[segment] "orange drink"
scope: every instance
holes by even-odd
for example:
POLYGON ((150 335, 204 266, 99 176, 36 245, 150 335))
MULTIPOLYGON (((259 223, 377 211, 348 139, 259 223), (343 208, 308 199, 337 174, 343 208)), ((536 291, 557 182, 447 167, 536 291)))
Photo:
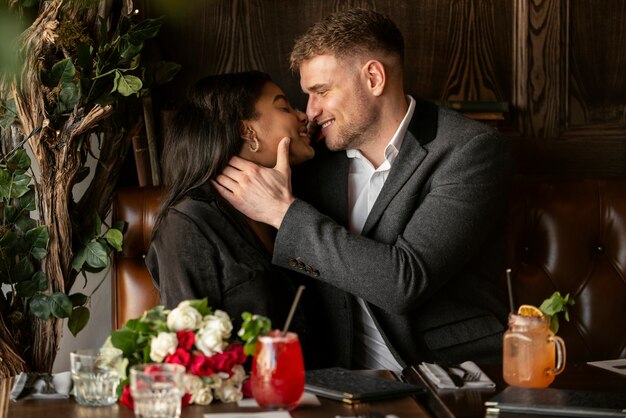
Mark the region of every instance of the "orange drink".
POLYGON ((299 340, 296 333, 287 333, 284 337, 278 329, 269 334, 258 338, 252 364, 251 381, 251 386, 253 397, 261 407, 276 409, 284 409, 289 410, 294 408, 303 394, 305 381, 303 357, 299 340))
POLYGON ((503 378, 509 385, 536 388, 544 388, 549 386, 557 375, 561 373, 565 366, 565 346, 563 340, 551 331, 547 319, 543 316, 526 316, 509 314, 509 328, 505 333, 503 339, 503 378))

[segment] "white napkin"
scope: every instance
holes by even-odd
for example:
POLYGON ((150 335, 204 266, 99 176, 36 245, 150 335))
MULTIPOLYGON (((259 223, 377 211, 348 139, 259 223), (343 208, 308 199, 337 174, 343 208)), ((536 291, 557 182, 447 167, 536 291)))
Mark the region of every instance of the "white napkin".
MULTIPOLYGON (((490 389, 495 388, 495 384, 473 361, 467 361, 460 364, 461 367, 469 372, 480 372, 480 376, 479 380, 471 382, 465 382, 464 386, 460 387, 456 387, 451 379, 443 368, 436 364, 423 362, 418 366, 423 375, 427 378, 439 389, 490 389)), ((458 376, 462 376, 462 370, 452 370, 452 372, 457 372, 458 376)))
MULTIPOLYGON (((304 392, 297 405, 298 407, 305 406, 320 406, 321 404, 319 400, 315 394, 308 392, 304 392)), ((258 404, 254 398, 246 398, 241 400, 237 403, 239 407, 258 407, 258 404)))
POLYGON ((31 373, 20 373, 15 379, 11 393, 11 400, 24 399, 68 399, 72 385, 71 374, 70 371, 59 373, 52 375, 52 382, 56 391, 55 393, 42 393, 45 383, 44 379, 37 373, 29 380, 29 375, 34 375, 31 373))

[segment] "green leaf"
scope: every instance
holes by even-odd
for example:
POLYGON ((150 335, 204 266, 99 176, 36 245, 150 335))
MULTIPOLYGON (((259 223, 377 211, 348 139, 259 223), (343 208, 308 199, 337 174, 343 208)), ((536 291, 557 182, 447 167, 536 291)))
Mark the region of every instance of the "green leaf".
POLYGON ((47 283, 44 272, 39 271, 33 275, 31 279, 15 284, 16 292, 19 297, 25 298, 29 298, 33 296, 38 292, 43 291, 47 289, 47 283))
POLYGON ((119 50, 121 58, 127 60, 139 55, 142 50, 144 45, 143 41, 137 38, 134 38, 129 35, 125 35, 120 39, 119 50))
POLYGON ((54 292, 49 298, 49 302, 50 310, 51 314, 58 318, 65 318, 70 316, 73 308, 72 303, 67 295, 61 292, 54 292))
POLYGON ((207 297, 202 299, 190 300, 189 302, 190 306, 196 309, 203 317, 212 313, 212 309, 208 305, 208 301, 207 297))
POLYGON ((112 331, 111 336, 111 342, 114 347, 118 348, 123 351, 125 357, 129 357, 136 352, 137 348, 137 343, 138 333, 126 328, 121 329, 116 331, 112 331))
POLYGON ((550 320, 550 329, 556 334, 559 328, 558 314, 563 313, 565 319, 569 321, 568 307, 575 303, 574 299, 570 299, 569 292, 564 298, 559 291, 555 291, 549 298, 543 301, 539 308, 550 320))
POLYGON ((88 322, 90 317, 89 309, 83 306, 73 309, 68 321, 68 327, 70 331, 74 337, 83 329, 84 329, 88 322))
POLYGON ((255 350, 256 342, 259 336, 268 334, 272 328, 270 319, 260 315, 253 315, 245 311, 242 315, 243 321, 240 329, 238 335, 244 343, 244 353, 247 355, 253 355, 255 350))
POLYGON ((131 75, 124 75, 120 72, 116 71, 115 75, 114 86, 112 92, 116 91, 125 96, 129 96, 140 91, 142 86, 142 81, 138 77, 131 75))
POLYGON ((168 62, 162 61, 157 64, 155 76, 155 82, 158 84, 163 84, 171 81, 180 70, 182 66, 180 64, 173 62, 168 62))
POLYGON ((19 198, 19 206, 24 210, 29 212, 36 210, 36 193, 33 185, 29 185, 29 191, 19 198))
POLYGON ((12 193, 11 187, 12 185, 12 177, 10 173, 5 169, 0 169, 0 199, 9 199, 12 193))
POLYGON ((122 251, 123 237, 122 232, 116 229, 111 228, 106 232, 105 237, 107 243, 117 251, 122 251))
POLYGON ((109 264, 109 259, 108 254, 106 250, 102 244, 98 242, 91 242, 86 245, 85 250, 85 261, 88 266, 95 268, 106 268, 109 264))
POLYGON ((81 270, 86 260, 86 248, 81 248, 74 256, 74 257, 72 261, 72 269, 77 272, 81 270))
POLYGON ((86 304, 89 298, 87 295, 80 293, 75 293, 71 295, 69 295, 69 297, 73 306, 76 307, 82 306, 86 304))
POLYGON ((61 91, 59 95, 58 112, 61 113, 72 110, 76 106, 80 103, 81 95, 80 83, 76 82, 65 82, 61 84, 61 91))
POLYGON ((31 164, 31 160, 27 153, 25 149, 21 148, 9 159, 9 163, 13 169, 26 170, 30 168, 31 164))
POLYGON ((157 35, 161 28, 162 24, 162 18, 155 19, 146 19, 137 24, 136 26, 132 27, 128 33, 134 37, 141 40, 145 40, 153 38, 157 35))
POLYGON ((13 277, 15 282, 19 282, 30 279, 34 273, 35 269, 32 263, 28 257, 24 257, 19 260, 14 267, 11 272, 11 276, 13 277))
POLYGON ((33 219, 27 216, 23 216, 15 222, 15 226, 20 230, 24 232, 25 232, 34 228, 38 226, 36 221, 33 219))
POLYGON ((74 78, 76 71, 75 67, 70 58, 67 58, 54 64, 51 70, 51 76, 52 86, 56 86, 57 84, 62 83, 71 82, 74 78))
POLYGON ((32 257, 39 261, 43 260, 46 256, 47 255, 47 251, 46 248, 42 248, 34 247, 36 248, 32 248, 31 253, 32 257))
POLYGON ((29 307, 32 314, 38 318, 43 320, 47 320, 50 316, 50 309, 48 301, 48 296, 44 294, 37 294, 30 299, 29 307))
POLYGON ((27 231, 25 235, 25 238, 30 245, 34 248, 46 248, 49 241, 49 234, 47 226, 43 225, 27 231))
POLYGON ((5 248, 13 248, 16 243, 18 239, 18 237, 16 233, 10 230, 6 230, 5 232, 0 239, 0 247, 4 249, 5 248))

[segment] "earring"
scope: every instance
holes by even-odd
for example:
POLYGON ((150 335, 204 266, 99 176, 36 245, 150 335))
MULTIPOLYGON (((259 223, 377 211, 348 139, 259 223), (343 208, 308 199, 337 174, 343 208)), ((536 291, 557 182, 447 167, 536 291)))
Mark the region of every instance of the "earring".
POLYGON ((255 132, 250 128, 247 129, 250 133, 250 137, 249 139, 250 143, 248 144, 250 151, 255 153, 259 151, 260 145, 259 141, 255 132))

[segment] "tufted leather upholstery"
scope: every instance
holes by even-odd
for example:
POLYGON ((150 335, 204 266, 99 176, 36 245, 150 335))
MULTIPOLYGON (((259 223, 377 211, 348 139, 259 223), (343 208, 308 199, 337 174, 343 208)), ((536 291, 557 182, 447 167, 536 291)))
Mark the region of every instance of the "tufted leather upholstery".
POLYGON ((560 320, 559 334, 566 342, 568 361, 600 360, 626 357, 626 179, 606 179, 517 181, 514 186, 510 210, 507 257, 513 274, 515 300, 518 305, 524 303, 538 305, 556 290, 574 297, 576 304, 570 308, 570 323, 560 320))
MULTIPOLYGON (((570 310, 571 322, 561 321, 560 335, 565 339, 569 361, 585 361, 626 357, 626 179, 609 179, 559 180, 551 179, 515 181, 511 195, 507 253, 508 266, 512 269, 516 303, 538 304, 556 290, 570 294, 577 302, 570 310)), ((153 286, 143 258, 148 246, 161 189, 153 188, 131 188, 119 190, 114 208, 114 219, 121 219, 130 223, 125 236, 124 252, 118 256, 113 281, 113 325, 118 328, 128 319, 139 316, 147 309, 158 303, 158 294, 153 286)), ((502 287, 506 288, 506 281, 503 273, 502 287)))
POLYGON ((159 303, 159 297, 158 292, 152 283, 151 277, 145 265, 145 255, 149 245, 156 212, 158 208, 162 189, 155 187, 131 187, 118 190, 113 206, 113 220, 123 220, 127 222, 127 228, 124 235, 123 251, 116 256, 115 266, 112 276, 112 312, 113 328, 119 328, 129 319, 141 316, 143 312, 159 303))

